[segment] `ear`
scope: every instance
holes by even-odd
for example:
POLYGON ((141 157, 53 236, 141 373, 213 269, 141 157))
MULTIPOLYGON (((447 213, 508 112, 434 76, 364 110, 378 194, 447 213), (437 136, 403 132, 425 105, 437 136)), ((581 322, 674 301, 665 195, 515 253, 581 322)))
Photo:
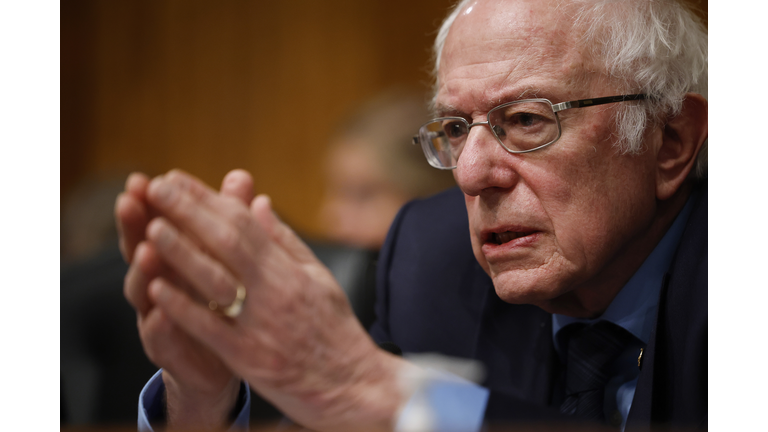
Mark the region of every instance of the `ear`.
POLYGON ((700 150, 708 135, 708 106, 707 101, 703 96, 693 93, 687 93, 681 111, 677 116, 669 119, 663 129, 661 146, 657 154, 656 194, 658 199, 665 200, 673 196, 683 183, 693 168, 700 150))

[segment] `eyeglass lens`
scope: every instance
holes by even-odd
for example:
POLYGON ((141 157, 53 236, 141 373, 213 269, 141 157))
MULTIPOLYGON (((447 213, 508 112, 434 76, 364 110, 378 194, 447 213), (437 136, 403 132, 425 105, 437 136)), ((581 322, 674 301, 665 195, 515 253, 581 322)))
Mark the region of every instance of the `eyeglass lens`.
MULTIPOLYGON (((560 132, 557 118, 550 104, 542 101, 524 101, 500 105, 489 112, 488 117, 489 125, 495 137, 506 149, 512 152, 521 152, 530 151, 545 146, 557 140, 560 132)), ((431 122, 423 126, 420 130, 419 136, 428 159, 432 165, 441 168, 454 168, 467 138, 469 130, 469 124, 462 118, 445 118, 431 122)))

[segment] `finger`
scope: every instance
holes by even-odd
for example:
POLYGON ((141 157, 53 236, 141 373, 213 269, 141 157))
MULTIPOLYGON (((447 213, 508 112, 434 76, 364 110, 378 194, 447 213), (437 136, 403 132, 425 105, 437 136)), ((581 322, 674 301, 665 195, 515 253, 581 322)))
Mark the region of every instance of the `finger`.
POLYGON ((124 259, 129 263, 132 261, 134 252, 136 246, 143 236, 148 216, 145 206, 146 200, 146 190, 149 184, 149 180, 147 176, 141 173, 133 173, 128 176, 125 186, 125 191, 118 196, 115 205, 115 215, 117 228, 119 236, 119 246, 124 259))
POLYGON ((253 188, 253 180, 251 176, 246 170, 237 169, 229 172, 223 179, 221 189, 221 194, 237 198, 247 205, 249 205, 253 199, 254 195, 253 188))
POLYGON ((161 270, 161 264, 159 258, 155 252, 153 247, 146 242, 141 242, 136 249, 135 260, 130 266, 125 278, 124 285, 124 295, 128 301, 137 312, 140 317, 144 317, 149 311, 152 306, 147 296, 147 291, 149 282, 160 274, 161 270))
POLYGON ((135 257, 134 261, 129 268, 124 281, 124 295, 128 301, 142 318, 149 312, 153 305, 147 295, 148 285, 151 280, 158 277, 162 277, 189 293, 194 292, 184 280, 171 268, 163 262, 162 257, 158 254, 154 245, 150 242, 146 241, 142 241, 136 248, 135 257))
POLYGON ((175 376, 183 377, 187 386, 194 388, 199 391, 215 392, 220 390, 220 381, 225 381, 231 374, 222 361, 206 348, 200 342, 183 331, 179 325, 172 320, 165 311, 159 308, 155 308, 142 321, 139 328, 139 332, 145 352, 150 360, 156 365, 175 376), (211 379, 215 376, 221 379, 211 379))
POLYGON ((140 201, 146 201, 146 190, 149 184, 149 178, 145 174, 136 172, 137 173, 131 173, 126 180, 125 191, 133 196, 140 201))
POLYGON ((170 353, 165 347, 169 341, 175 340, 179 336, 178 327, 174 328, 175 326, 173 322, 161 308, 154 308, 146 316, 139 318, 139 335, 143 345, 145 353, 151 362, 160 367, 166 366, 170 363, 168 358, 170 353))
POLYGON ((125 261, 129 263, 133 261, 136 246, 144 237, 148 216, 146 206, 133 195, 127 192, 119 194, 115 204, 115 216, 117 228, 119 236, 119 247, 125 261))
POLYGON ((198 248, 191 240, 163 218, 155 218, 149 224, 147 230, 147 236, 162 259, 177 273, 185 280, 189 282, 206 301, 214 301, 218 304, 231 304, 234 300, 237 288, 240 283, 225 267, 198 248))
POLYGON ((303 263, 316 261, 316 257, 309 247, 299 238, 291 228, 280 220, 272 209, 271 198, 266 195, 259 195, 253 201, 250 208, 253 216, 268 233, 271 238, 285 249, 295 260, 303 263))
MULTIPOLYGON (((152 199, 153 194, 149 191, 153 186, 159 183, 165 183, 172 184, 175 191, 180 195, 190 196, 193 201, 205 202, 212 197, 219 197, 231 203, 238 203, 242 205, 241 199, 233 196, 219 194, 199 180, 180 169, 173 169, 164 175, 156 177, 150 182, 147 188, 147 201, 150 208, 153 212, 152 217, 158 215, 169 216, 167 213, 167 208, 162 205, 158 206, 159 202, 152 199)), ((205 246, 196 234, 185 226, 178 224, 178 221, 171 217, 172 221, 177 224, 177 227, 188 235, 201 249, 205 250, 205 246)), ((244 195, 248 192, 244 192, 245 187, 240 186, 242 180, 236 180, 235 184, 228 187, 227 193, 231 193, 244 195)), ((218 203, 214 203, 214 208, 223 204, 218 203)))
POLYGON ((211 351, 218 353, 221 359, 225 360, 231 356, 233 347, 237 345, 237 333, 232 321, 223 318, 211 312, 208 308, 193 301, 183 292, 161 278, 151 281, 149 288, 150 297, 181 329, 199 341, 211 351))
POLYGON ((180 169, 173 169, 164 175, 156 177, 150 182, 147 188, 147 199, 151 202, 151 188, 158 183, 167 183, 172 184, 175 188, 188 193, 195 198, 202 201, 211 196, 218 196, 218 193, 205 184, 205 183, 180 169))
POLYGON ((224 264, 241 280, 243 275, 252 275, 256 270, 253 264, 262 256, 268 255, 267 248, 271 247, 268 236, 253 218, 248 209, 241 201, 232 197, 220 195, 190 176, 180 172, 175 172, 153 180, 148 189, 148 200, 174 225, 194 241, 199 241, 202 248, 224 264))

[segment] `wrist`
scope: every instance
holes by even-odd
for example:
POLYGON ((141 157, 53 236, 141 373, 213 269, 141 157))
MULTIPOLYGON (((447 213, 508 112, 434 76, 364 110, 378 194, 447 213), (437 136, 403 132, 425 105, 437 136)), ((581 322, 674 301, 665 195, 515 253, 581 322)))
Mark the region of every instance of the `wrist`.
POLYGON ((341 404, 342 410, 337 414, 339 419, 344 419, 341 423, 343 430, 363 430, 390 431, 394 430, 399 412, 408 399, 409 395, 402 386, 400 378, 410 365, 400 357, 387 353, 371 343, 372 349, 365 357, 358 360, 355 372, 346 389, 347 404, 341 404))
POLYGON ((222 429, 231 423, 231 415, 237 404, 241 386, 240 380, 234 377, 227 382, 221 389, 214 391, 204 391, 187 387, 173 379, 171 375, 164 371, 163 378, 165 385, 166 419, 168 425, 177 428, 214 429, 222 429))
POLYGON ((400 372, 408 364, 403 359, 379 349, 369 340, 364 340, 348 351, 342 362, 329 372, 324 373, 320 376, 304 375, 303 380, 289 387, 299 391, 292 392, 285 387, 275 392, 269 390, 259 391, 296 422, 317 431, 393 431, 396 424, 398 412, 407 400, 403 393, 399 380, 400 372), (285 393, 294 394, 285 399, 285 393))

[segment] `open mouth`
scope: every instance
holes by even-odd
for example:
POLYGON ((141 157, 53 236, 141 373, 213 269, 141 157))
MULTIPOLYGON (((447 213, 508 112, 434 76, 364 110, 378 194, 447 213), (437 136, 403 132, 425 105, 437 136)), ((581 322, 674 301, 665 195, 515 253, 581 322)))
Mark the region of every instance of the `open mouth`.
POLYGON ((520 238, 530 235, 535 233, 536 231, 515 232, 513 231, 507 231, 499 233, 491 233, 487 241, 493 244, 500 245, 511 241, 520 238))

